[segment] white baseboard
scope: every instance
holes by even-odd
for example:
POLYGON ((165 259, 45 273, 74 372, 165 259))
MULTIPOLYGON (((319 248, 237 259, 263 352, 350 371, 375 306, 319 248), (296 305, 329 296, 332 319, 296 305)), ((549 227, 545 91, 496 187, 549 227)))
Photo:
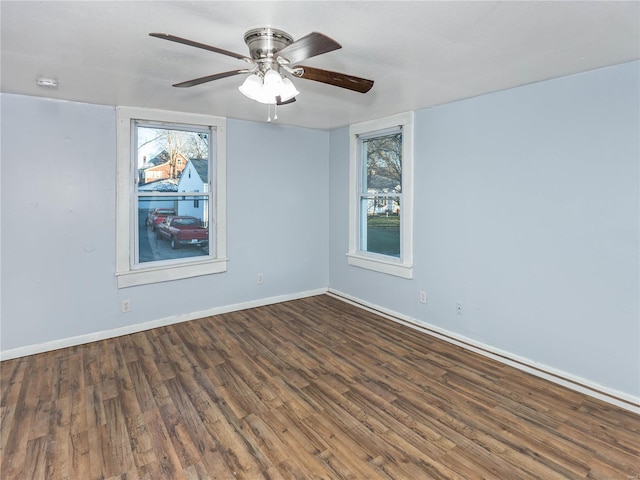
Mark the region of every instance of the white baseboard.
POLYGON ((469 350, 560 385, 636 413, 640 413, 640 398, 632 395, 609 388, 593 382, 536 362, 531 360, 460 335, 442 328, 421 322, 413 318, 357 298, 333 289, 328 289, 327 294, 333 297, 369 311, 401 324, 469 350))
POLYGON ((327 287, 313 290, 255 300, 229 305, 217 307, 202 311, 168 317, 152 321, 71 337, 7 350, 0 352, 0 360, 7 360, 50 351, 130 334, 165 326, 215 315, 289 301, 327 293, 327 287))

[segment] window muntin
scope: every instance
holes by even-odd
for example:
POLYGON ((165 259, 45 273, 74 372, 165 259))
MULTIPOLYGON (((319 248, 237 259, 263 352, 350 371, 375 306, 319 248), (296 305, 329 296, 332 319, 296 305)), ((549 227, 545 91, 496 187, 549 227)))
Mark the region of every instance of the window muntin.
POLYGON ((222 117, 130 107, 117 107, 117 205, 116 228, 116 274, 119 288, 223 272, 227 269, 226 246, 226 120, 222 117), (173 249, 171 240, 157 241, 164 249, 154 251, 150 244, 155 238, 156 231, 147 222, 150 212, 156 208, 167 209, 176 216, 194 216, 206 231, 204 238, 180 238, 173 249), (159 136, 161 130, 170 130, 166 135, 190 135, 193 148, 184 147, 176 150, 143 148, 145 143, 159 136), (157 155, 161 156, 154 166, 148 163, 157 155), (191 173, 190 177, 185 173, 187 168, 191 173), (151 132, 156 136, 145 136, 151 132))
POLYGON ((412 278, 413 272, 413 193, 413 113, 409 112, 350 126, 350 143, 349 250, 347 254, 348 264, 406 278, 412 278))

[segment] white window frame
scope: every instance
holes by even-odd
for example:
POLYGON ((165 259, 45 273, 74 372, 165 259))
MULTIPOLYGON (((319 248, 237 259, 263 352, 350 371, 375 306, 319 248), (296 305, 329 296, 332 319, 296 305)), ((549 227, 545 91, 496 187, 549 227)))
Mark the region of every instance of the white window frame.
POLYGON ((117 126, 117 183, 116 228, 116 274, 118 288, 168 281, 225 272, 228 261, 226 249, 226 119, 221 117, 133 107, 120 106, 116 108, 117 126), (215 136, 215 159, 214 164, 215 194, 211 200, 215 209, 214 228, 216 250, 215 257, 208 256, 200 260, 191 258, 179 263, 147 267, 142 264, 135 264, 135 247, 133 229, 138 227, 134 223, 136 216, 134 212, 138 207, 135 203, 135 176, 137 171, 132 150, 132 125, 135 120, 151 122, 192 125, 212 128, 215 136))
POLYGON ((347 254, 348 264, 354 266, 408 279, 413 278, 413 149, 414 112, 406 112, 396 115, 351 125, 349 130, 350 142, 350 177, 349 200, 349 250, 347 254), (360 195, 361 169, 366 167, 362 163, 359 153, 359 137, 367 136, 378 131, 383 131, 398 126, 402 126, 402 180, 400 216, 400 258, 391 256, 367 252, 360 249, 359 235, 360 227, 360 195))

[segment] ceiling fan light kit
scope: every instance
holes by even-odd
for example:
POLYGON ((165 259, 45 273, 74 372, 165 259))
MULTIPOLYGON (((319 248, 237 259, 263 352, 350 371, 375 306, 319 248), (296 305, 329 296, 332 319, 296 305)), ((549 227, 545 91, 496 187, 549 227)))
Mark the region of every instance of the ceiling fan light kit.
POLYGON ((275 70, 270 69, 265 73, 257 72, 250 75, 239 88, 240 92, 247 97, 264 104, 283 104, 293 99, 300 93, 289 79, 283 76, 275 70))
MULTIPOLYGON (((282 71, 294 77, 315 81, 363 93, 369 92, 373 85, 373 81, 340 73, 309 67, 291 65, 305 59, 339 49, 341 45, 324 34, 313 32, 295 41, 292 36, 281 30, 266 27, 249 30, 245 33, 244 40, 249 49, 249 57, 215 47, 168 34, 150 33, 151 36, 211 51, 245 61, 253 66, 251 68, 235 70, 207 76, 175 84, 174 87, 189 87, 239 74, 250 74, 238 89, 242 94, 253 100, 270 106, 282 105, 294 102, 299 92, 291 81, 282 71)), ((268 120, 271 121, 270 110, 268 120)))

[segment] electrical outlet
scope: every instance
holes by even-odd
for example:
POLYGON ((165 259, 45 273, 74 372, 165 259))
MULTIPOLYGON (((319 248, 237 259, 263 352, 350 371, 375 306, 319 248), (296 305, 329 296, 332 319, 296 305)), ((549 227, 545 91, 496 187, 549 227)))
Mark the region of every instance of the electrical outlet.
POLYGON ((121 301, 121 312, 123 313, 127 313, 131 311, 131 300, 127 299, 121 301))
POLYGON ((257 275, 257 284, 263 284, 264 282, 264 275, 261 273, 257 275))
POLYGON ((456 301, 456 314, 459 315, 463 315, 464 311, 464 307, 463 302, 458 301, 457 303, 456 301))
POLYGON ((427 302, 427 296, 426 291, 422 290, 419 293, 419 302, 423 304, 426 304, 427 302))

